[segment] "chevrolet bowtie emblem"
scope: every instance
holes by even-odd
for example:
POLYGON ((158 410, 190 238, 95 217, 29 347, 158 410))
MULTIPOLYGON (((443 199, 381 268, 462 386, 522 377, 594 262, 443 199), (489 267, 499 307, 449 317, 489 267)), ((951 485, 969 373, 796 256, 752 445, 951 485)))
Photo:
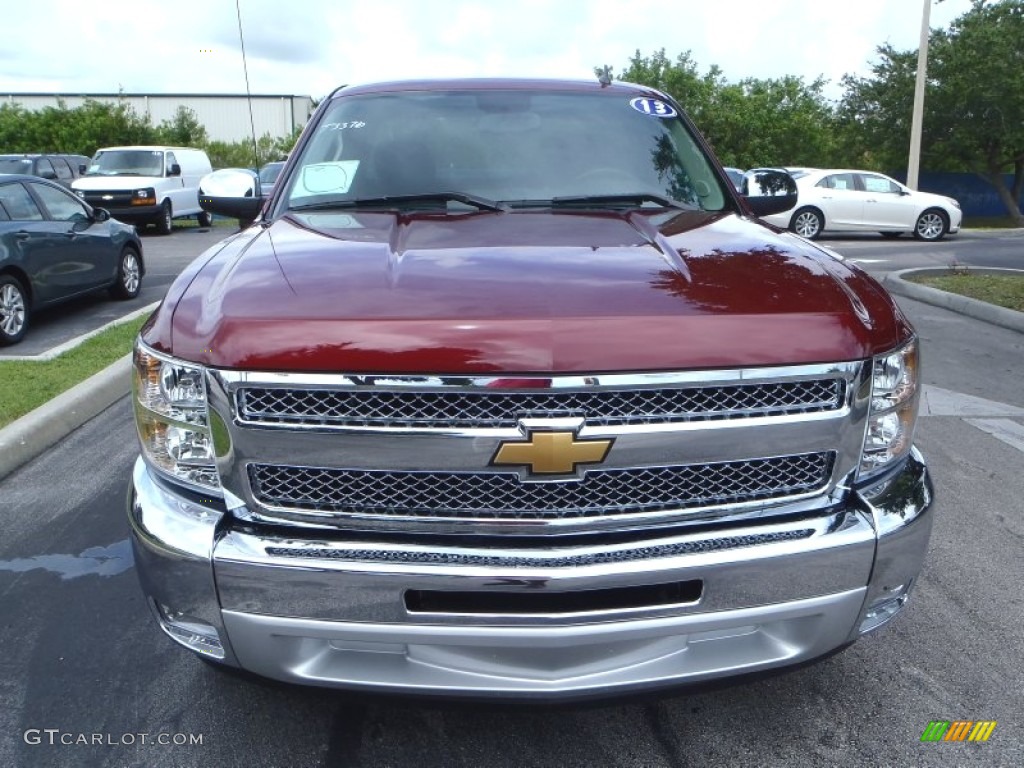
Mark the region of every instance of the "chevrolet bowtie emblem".
POLYGON ((492 465, 528 466, 530 475, 549 474, 572 474, 579 464, 593 464, 603 462, 615 439, 601 439, 577 440, 574 431, 531 431, 527 441, 502 442, 491 461, 492 465))

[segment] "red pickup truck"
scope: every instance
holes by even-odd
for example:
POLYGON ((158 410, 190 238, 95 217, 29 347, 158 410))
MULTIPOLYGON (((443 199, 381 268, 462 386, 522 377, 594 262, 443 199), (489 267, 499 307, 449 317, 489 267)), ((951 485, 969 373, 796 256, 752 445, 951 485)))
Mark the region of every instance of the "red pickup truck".
POLYGON ((261 198, 250 174, 213 174, 202 183, 206 210, 256 222, 206 252, 179 277, 137 340, 133 398, 141 445, 127 502, 137 569, 157 622, 170 637, 211 663, 297 683, 400 692, 549 699, 608 695, 778 670, 826 656, 886 622, 902 608, 921 568, 931 527, 932 483, 912 440, 920 389, 918 340, 897 305, 873 279, 835 254, 757 219, 796 204, 793 179, 775 170, 748 174, 740 195, 677 103, 655 90, 623 83, 469 80, 391 83, 341 88, 324 100, 302 135, 269 199, 261 198))

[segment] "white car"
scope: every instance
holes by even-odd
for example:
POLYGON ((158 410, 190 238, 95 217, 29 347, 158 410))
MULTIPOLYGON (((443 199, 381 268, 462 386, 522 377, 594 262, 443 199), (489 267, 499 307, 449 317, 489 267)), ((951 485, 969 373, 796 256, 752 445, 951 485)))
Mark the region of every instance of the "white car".
POLYGON ((876 231, 888 237, 896 237, 908 231, 920 240, 935 241, 960 229, 962 218, 959 202, 952 198, 913 190, 886 176, 873 172, 837 169, 814 170, 803 169, 794 174, 798 190, 798 203, 791 211, 764 217, 766 221, 813 240, 824 232, 847 231, 876 231))

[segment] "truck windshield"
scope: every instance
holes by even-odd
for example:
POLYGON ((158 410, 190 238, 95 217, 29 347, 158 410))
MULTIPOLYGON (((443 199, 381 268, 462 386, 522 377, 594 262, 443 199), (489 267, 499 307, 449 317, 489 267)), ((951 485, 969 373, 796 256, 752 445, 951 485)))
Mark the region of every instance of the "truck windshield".
POLYGON ((109 150, 98 152, 93 158, 85 175, 89 176, 163 176, 163 152, 158 150, 109 150))
POLYGON ((659 204, 720 211, 728 199, 712 165, 671 104, 623 91, 578 92, 551 90, 464 90, 460 91, 417 91, 340 97, 328 108, 288 179, 288 190, 281 205, 289 209, 325 208, 336 202, 342 207, 394 197, 431 199, 455 193, 514 207, 553 205, 568 197, 578 206, 643 205, 659 204))

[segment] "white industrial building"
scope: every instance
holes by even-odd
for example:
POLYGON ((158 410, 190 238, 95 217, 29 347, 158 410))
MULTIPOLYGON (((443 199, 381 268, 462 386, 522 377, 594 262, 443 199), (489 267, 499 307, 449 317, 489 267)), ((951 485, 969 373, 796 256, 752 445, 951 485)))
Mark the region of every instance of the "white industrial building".
MULTIPOLYGON (((86 94, 12 93, 1 96, 4 102, 18 103, 28 110, 34 111, 48 107, 57 107, 60 100, 69 108, 80 107, 86 99, 109 102, 125 101, 140 117, 148 114, 154 127, 173 118, 179 107, 183 106, 193 111, 199 121, 206 129, 209 139, 230 142, 251 138, 248 97, 243 94, 86 94)), ((310 96, 284 95, 252 95, 252 116, 257 138, 269 133, 273 137, 289 136, 295 127, 303 128, 313 110, 313 102, 310 96)))

